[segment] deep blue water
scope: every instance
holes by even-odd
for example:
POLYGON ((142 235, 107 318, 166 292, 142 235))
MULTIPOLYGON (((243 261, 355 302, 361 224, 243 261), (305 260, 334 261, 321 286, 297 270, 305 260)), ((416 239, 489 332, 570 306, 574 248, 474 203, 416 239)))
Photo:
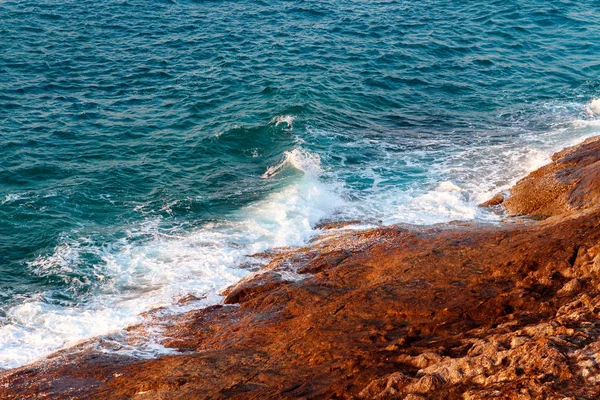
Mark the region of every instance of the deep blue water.
POLYGON ((198 306, 219 300, 217 292, 249 272, 243 256, 275 246, 298 245, 317 233, 312 227, 321 219, 359 219, 371 224, 403 222, 426 224, 461 219, 496 220, 475 205, 545 161, 552 151, 600 131, 590 103, 600 91, 600 16, 597 2, 519 1, 462 2, 444 1, 143 1, 0 1, 0 367, 15 367, 73 342, 139 321, 138 313, 158 305, 167 305, 189 292, 207 298, 198 306))

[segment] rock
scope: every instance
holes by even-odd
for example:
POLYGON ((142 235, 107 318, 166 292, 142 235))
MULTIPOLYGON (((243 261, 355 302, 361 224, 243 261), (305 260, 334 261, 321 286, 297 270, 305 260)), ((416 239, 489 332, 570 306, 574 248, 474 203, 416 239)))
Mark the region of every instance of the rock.
POLYGON ((246 279, 241 281, 225 292, 226 296, 223 302, 225 304, 232 304, 245 302, 261 293, 266 292, 289 282, 283 280, 281 276, 275 272, 270 271, 265 273, 256 275, 252 277, 254 279, 246 279))
POLYGON ((490 199, 480 204, 480 207, 488 207, 497 206, 503 203, 505 199, 505 197, 503 193, 499 193, 495 195, 490 199))
POLYGON ((310 273, 314 274, 322 271, 336 266, 352 254, 350 251, 344 250, 336 250, 318 256, 313 259, 303 266, 298 269, 298 273, 303 274, 310 273))
POLYGON ((567 296, 575 294, 580 292, 583 288, 583 283, 580 279, 574 278, 566 283, 557 293, 558 296, 567 296))
POLYGON ((360 224, 361 222, 360 220, 338 221, 324 220, 326 221, 321 221, 313 228, 316 229, 323 230, 340 229, 351 225, 360 224))
POLYGON ((440 376, 433 374, 429 374, 422 377, 416 382, 410 384, 406 386, 405 390, 412 393, 422 393, 424 394, 433 392, 439 390, 443 386, 445 382, 440 376))
POLYGON ((403 388, 410 384, 415 380, 399 372, 395 372, 386 377, 372 381, 368 386, 359 393, 357 397, 360 399, 379 399, 402 398, 403 388))
POLYGON ((28 366, 0 373, 0 398, 7 399, 251 398, 468 399, 530 399, 600 398, 600 162, 600 141, 591 140, 556 154, 551 163, 519 182, 502 203, 510 213, 549 217, 544 220, 495 225, 453 224, 423 227, 393 226, 361 231, 331 231, 302 249, 281 249, 262 255, 270 260, 262 270, 227 290, 225 302, 235 305, 219 305, 175 315, 152 313, 150 322, 128 328, 125 332, 133 337, 160 330, 164 338, 161 344, 175 351, 150 360, 105 352, 97 338, 28 366))
POLYGON ((540 218, 563 214, 575 210, 580 211, 596 205, 600 199, 600 180, 593 178, 599 176, 600 170, 600 141, 598 137, 594 137, 577 146, 571 147, 554 154, 552 158, 553 162, 533 172, 521 180, 511 189, 510 196, 502 203, 511 215, 527 215, 540 218))
POLYGON ((207 297, 205 296, 198 297, 191 294, 189 294, 181 298, 176 302, 179 304, 188 304, 192 302, 201 300, 207 297))

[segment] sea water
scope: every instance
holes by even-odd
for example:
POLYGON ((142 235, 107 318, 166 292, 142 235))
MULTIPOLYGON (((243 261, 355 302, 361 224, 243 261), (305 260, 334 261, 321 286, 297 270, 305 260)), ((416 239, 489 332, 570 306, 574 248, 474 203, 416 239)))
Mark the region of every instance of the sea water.
POLYGON ((548 162, 553 151, 600 133, 600 17, 595 2, 521 1, 319 1, 65 0, 0 1, 0 369, 17 367, 91 337, 115 332, 144 320, 144 312, 160 306, 177 311, 176 300, 189 294, 199 299, 190 306, 200 308, 221 301, 220 292, 260 266, 247 256, 277 247, 302 245, 320 232, 315 227, 321 221, 358 221, 359 227, 399 223, 430 224, 461 220, 497 222, 501 216, 478 208, 477 204, 504 190, 529 171, 548 162))

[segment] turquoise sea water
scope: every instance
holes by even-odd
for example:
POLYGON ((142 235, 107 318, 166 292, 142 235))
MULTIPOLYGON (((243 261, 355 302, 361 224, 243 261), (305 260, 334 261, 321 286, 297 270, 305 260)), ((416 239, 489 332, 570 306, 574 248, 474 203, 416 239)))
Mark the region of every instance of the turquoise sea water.
POLYGON ((190 293, 202 298, 195 307, 219 302, 218 292, 253 270, 244 256, 278 246, 300 245, 319 232, 313 228, 321 220, 361 220, 370 225, 405 222, 425 225, 458 219, 496 221, 499 217, 477 209, 476 204, 548 160, 550 152, 600 132, 592 100, 600 94, 600 20, 597 2, 523 1, 456 2, 450 1, 178 1, 138 0, 0 1, 0 368, 12 368, 91 336, 111 332, 141 321, 140 312, 169 304, 190 293))

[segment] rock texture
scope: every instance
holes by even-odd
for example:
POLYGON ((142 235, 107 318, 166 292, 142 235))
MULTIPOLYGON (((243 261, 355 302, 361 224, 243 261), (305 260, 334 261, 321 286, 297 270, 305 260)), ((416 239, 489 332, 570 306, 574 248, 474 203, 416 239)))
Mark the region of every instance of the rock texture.
POLYGON ((600 163, 600 154, 597 150, 599 137, 594 137, 577 146, 565 149, 553 155, 551 163, 532 173, 517 183, 511 190, 511 196, 502 203, 512 215, 527 215, 540 218, 563 214, 573 210, 580 210, 596 206, 599 200, 600 188, 600 163))
MULTIPOLYGON (((163 328, 163 345, 178 350, 174 354, 147 360, 100 352, 90 345, 58 354, 37 363, 0 374, 0 398, 105 399, 217 399, 344 398, 367 399, 600 399, 600 203, 600 141, 593 140, 554 155, 553 162, 520 181, 507 199, 498 197, 492 204, 503 204, 510 213, 536 217, 496 226, 464 224, 427 227, 395 226, 360 232, 330 231, 306 248, 279 251, 266 268, 227 291, 224 304, 171 317, 155 316, 154 323, 163 328)), ((142 332, 149 327, 132 327, 129 332, 142 332)))

